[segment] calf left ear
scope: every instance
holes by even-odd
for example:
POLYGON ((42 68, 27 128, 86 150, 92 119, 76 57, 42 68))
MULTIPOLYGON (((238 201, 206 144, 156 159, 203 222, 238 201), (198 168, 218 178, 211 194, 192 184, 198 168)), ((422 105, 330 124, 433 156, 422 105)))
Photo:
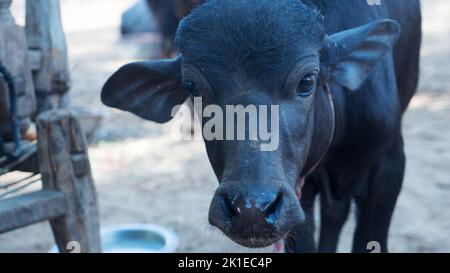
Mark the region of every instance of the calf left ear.
POLYGON ((391 51, 400 34, 400 25, 395 21, 386 19, 344 31, 328 36, 325 41, 325 45, 322 51, 324 64, 330 68, 331 80, 351 90, 356 90, 363 84, 377 64, 381 61, 386 54, 391 51))
POLYGON ((138 116, 145 119, 160 123, 166 122, 172 119, 172 111, 174 107, 181 104, 188 98, 188 94, 184 89, 182 85, 181 74, 181 60, 179 56, 177 59, 142 62, 131 63, 122 67, 109 78, 102 89, 101 100, 105 105, 133 113, 138 116))

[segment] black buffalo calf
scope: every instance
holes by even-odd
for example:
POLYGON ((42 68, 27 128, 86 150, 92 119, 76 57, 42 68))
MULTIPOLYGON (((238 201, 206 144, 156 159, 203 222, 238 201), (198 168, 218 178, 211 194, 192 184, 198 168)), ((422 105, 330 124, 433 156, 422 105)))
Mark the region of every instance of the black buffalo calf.
MULTIPOLYGON (((279 118, 268 127, 278 129, 279 146, 267 152, 257 148, 259 141, 204 139, 210 161, 220 183, 211 204, 209 218, 211 224, 217 227, 233 240, 247 247, 264 247, 284 238, 289 252, 336 252, 340 231, 347 217, 351 202, 355 201, 357 208, 357 223, 353 246, 354 252, 366 252, 368 244, 375 240, 387 252, 390 220, 403 182, 405 159, 401 126, 402 116, 417 87, 421 30, 421 14, 418 0, 385 1, 379 6, 371 6, 364 0, 303 0, 210 0, 196 9, 180 23, 176 39, 181 55, 174 59, 134 63, 124 66, 107 81, 102 92, 102 101, 109 106, 132 112, 143 118, 161 123, 171 120, 171 109, 190 97, 202 97, 204 106, 216 105, 224 109, 228 106, 279 106, 279 118), (321 200, 321 220, 320 241, 316 245, 314 238, 313 204, 318 195, 321 200)), ((203 117, 205 123, 213 117, 203 117)), ((224 129, 227 133, 235 127, 224 129)))

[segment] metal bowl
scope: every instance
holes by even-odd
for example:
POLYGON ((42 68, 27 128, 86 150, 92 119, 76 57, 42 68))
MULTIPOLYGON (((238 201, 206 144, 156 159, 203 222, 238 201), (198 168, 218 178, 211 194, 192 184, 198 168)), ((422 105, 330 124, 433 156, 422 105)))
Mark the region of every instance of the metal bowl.
MULTIPOLYGON (((109 226, 101 229, 101 236, 103 253, 170 253, 175 252, 178 246, 178 239, 175 233, 161 226, 150 224, 123 224, 119 225, 109 226)), ((56 245, 49 251, 52 253, 58 252, 56 245)))

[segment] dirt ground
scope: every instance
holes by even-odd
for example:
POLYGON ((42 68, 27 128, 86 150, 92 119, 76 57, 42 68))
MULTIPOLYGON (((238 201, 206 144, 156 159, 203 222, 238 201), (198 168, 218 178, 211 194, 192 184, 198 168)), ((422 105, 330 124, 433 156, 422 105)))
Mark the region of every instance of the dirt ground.
MULTIPOLYGON (((122 11, 134 1, 131 0, 63 0, 63 18, 68 40, 73 86, 71 93, 72 106, 86 106, 104 115, 103 123, 90 150, 90 157, 98 194, 102 225, 125 223, 157 223, 171 228, 177 232, 180 238, 179 252, 243 252, 250 251, 232 243, 207 223, 208 206, 217 183, 206 156, 202 142, 177 141, 170 137, 171 124, 161 126, 141 120, 129 114, 106 108, 99 102, 99 94, 103 83, 112 72, 121 65, 134 60, 145 59, 151 50, 143 45, 144 40, 150 40, 154 37, 130 41, 121 41, 117 29, 122 11)), ((422 72, 420 88, 404 119, 404 131, 408 161, 404 187, 393 220, 390 236, 390 250, 394 252, 450 252, 450 246, 450 39, 450 27, 447 20, 450 13, 450 2, 446 0, 424 0, 424 39, 422 55, 422 72)), ((46 252, 54 244, 48 223, 40 223, 29 227, 0 235, 0 252, 46 252)), ((350 219, 341 237, 340 252, 349 252, 354 221, 350 219)), ((24 21, 20 1, 16 1, 14 8, 19 23, 24 21)))

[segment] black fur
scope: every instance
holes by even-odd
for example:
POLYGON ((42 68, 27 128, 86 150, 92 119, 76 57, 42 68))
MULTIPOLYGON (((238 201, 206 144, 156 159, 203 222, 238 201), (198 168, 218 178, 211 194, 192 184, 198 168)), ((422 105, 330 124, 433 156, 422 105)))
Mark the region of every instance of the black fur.
POLYGON ((280 105, 280 147, 274 152, 262 152, 245 141, 205 141, 209 159, 220 183, 210 207, 210 222, 238 243, 251 247, 264 246, 286 236, 287 250, 291 252, 336 252, 340 231, 347 217, 350 202, 355 201, 358 209, 358 220, 353 247, 354 252, 366 252, 368 242, 377 241, 384 252, 388 249, 387 240, 390 221, 403 180, 405 161, 401 123, 403 114, 417 87, 421 33, 421 14, 418 0, 383 1, 381 6, 369 6, 365 0, 304 0, 305 4, 297 0, 209 0, 181 22, 177 36, 177 42, 181 50, 180 58, 158 62, 130 64, 118 71, 108 80, 102 92, 102 100, 107 105, 131 112, 153 121, 164 122, 170 119, 171 108, 188 96, 188 92, 182 86, 182 81, 197 84, 197 93, 205 98, 204 104, 231 105, 280 105), (320 78, 310 96, 301 96, 297 93, 300 80, 320 68, 320 78), (319 193, 321 200, 321 234, 319 243, 315 245, 313 212, 314 200, 319 193), (306 178, 300 207, 295 195, 295 185, 321 157, 325 156, 314 173, 306 178), (330 87, 334 100, 336 129, 331 146, 327 150, 333 123, 331 107, 325 92, 327 83, 330 87))
POLYGON ((178 30, 177 43, 186 62, 192 62, 206 70, 214 70, 246 76, 247 80, 264 81, 264 84, 269 84, 274 79, 263 79, 267 73, 278 73, 290 67, 300 51, 299 44, 319 51, 324 35, 322 23, 323 18, 318 11, 308 8, 299 1, 252 0, 247 1, 231 0, 227 1, 211 0, 198 8, 181 22, 178 30))

